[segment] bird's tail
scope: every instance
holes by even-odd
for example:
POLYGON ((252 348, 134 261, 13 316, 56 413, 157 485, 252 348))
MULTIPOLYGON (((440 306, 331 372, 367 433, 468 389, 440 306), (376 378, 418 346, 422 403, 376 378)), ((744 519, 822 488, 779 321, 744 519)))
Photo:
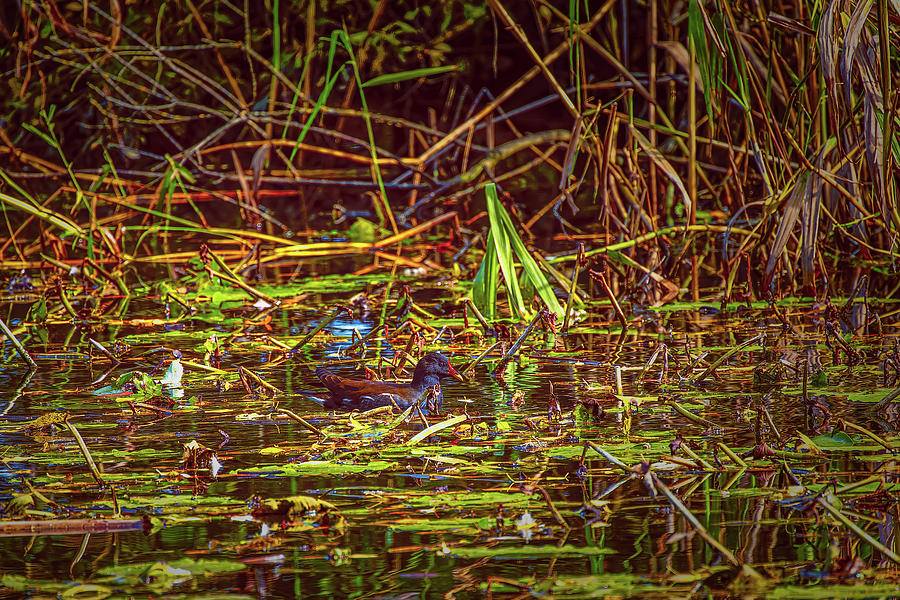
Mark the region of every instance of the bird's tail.
POLYGON ((324 406, 326 402, 326 399, 321 398, 305 392, 300 392, 300 394, 311 400, 321 406, 324 406))

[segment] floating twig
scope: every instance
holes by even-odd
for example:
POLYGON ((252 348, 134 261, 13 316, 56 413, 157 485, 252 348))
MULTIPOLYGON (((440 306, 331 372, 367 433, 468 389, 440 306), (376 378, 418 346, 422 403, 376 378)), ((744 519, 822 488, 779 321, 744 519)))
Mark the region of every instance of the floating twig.
POLYGON ((343 313, 347 313, 348 315, 352 315, 352 311, 346 307, 338 306, 333 312, 329 318, 323 321, 292 347, 288 352, 289 355, 293 355, 316 335, 335 320, 343 313))
POLYGON ((781 435, 768 410, 764 407, 760 407, 759 411, 760 410, 765 418, 769 426, 773 432, 776 439, 781 440, 781 435))
POLYGON ((487 321, 483 315, 477 307, 474 302, 471 298, 466 297, 461 300, 466 303, 467 307, 471 309, 476 318, 482 326, 484 328, 485 332, 489 334, 493 328, 489 325, 487 321))
MULTIPOLYGON (((566 303, 563 323, 562 328, 562 333, 567 334, 574 300, 577 296, 577 283, 581 268, 582 261, 575 261, 571 283, 566 303)), ((578 243, 579 251, 583 254, 583 244, 578 243)), ((548 262, 547 266, 550 266, 548 262)))
POLYGON ((900 396, 900 387, 893 390, 886 395, 875 407, 876 410, 882 410, 900 396))
POLYGON ((617 458, 612 455, 604 449, 591 441, 586 441, 586 445, 594 450, 609 462, 618 467, 631 474, 635 474, 632 468, 617 458))
POLYGON ((637 379, 637 383, 640 389, 643 387, 644 378, 652 365, 653 365, 661 352, 667 352, 667 348, 666 344, 660 342, 650 357, 646 362, 642 370, 637 379))
POLYGON ((496 342, 487 348, 477 357, 464 369, 460 372, 464 377, 470 372, 480 363, 481 363, 488 354, 500 345, 500 342, 496 342))
POLYGON ((852 364, 859 360, 859 353, 849 345, 843 338, 830 322, 826 321, 825 323, 826 329, 826 333, 831 335, 826 337, 826 343, 828 338, 833 336, 834 338, 847 355, 848 359, 852 364))
POLYGON ((0 328, 13 345, 18 353, 25 362, 33 369, 37 369, 37 364, 7 325, 4 320, 0 319, 0 328))
POLYGON ((680 449, 692 459, 698 463, 703 469, 710 470, 716 470, 716 468, 707 461, 698 455, 685 443, 680 446, 680 449))
POLYGON ((124 297, 130 297, 130 292, 122 277, 116 276, 103 269, 97 262, 90 258, 86 258, 84 262, 92 267, 103 277, 116 286, 124 297))
POLYGON ((166 298, 174 301, 187 311, 191 313, 191 308, 189 304, 177 294, 171 291, 167 291, 166 298))
POLYGON ((295 413, 287 409, 279 408, 278 412, 287 416, 308 430, 323 438, 327 438, 327 435, 319 429, 295 413))
POLYGON ((282 393, 277 387, 263 380, 260 376, 248 369, 242 366, 238 368, 239 376, 248 394, 253 394, 252 390, 247 381, 249 379, 255 381, 258 385, 267 390, 274 396, 276 396, 282 393))
POLYGON ((119 364, 120 361, 101 343, 92 338, 88 338, 90 344, 98 350, 105 356, 115 365, 119 364))
POLYGON ((539 320, 543 317, 549 315, 549 311, 543 309, 537 313, 526 328, 515 342, 511 346, 507 352, 500 360, 492 372, 493 376, 501 373, 511 359, 519 349, 524 341, 529 336, 539 320))
POLYGON ((731 356, 744 348, 757 342, 764 338, 766 334, 760 334, 745 341, 739 345, 728 350, 718 359, 713 362, 697 377, 692 382, 696 384, 699 383, 708 376, 721 364, 731 356))
POLYGON ((100 487, 102 488, 106 486, 88 448, 82 437, 75 426, 69 421, 67 416, 64 422, 67 427, 74 437, 79 447, 94 478, 100 487))
POLYGON ((404 231, 378 241, 373 244, 373 248, 383 248, 428 230, 434 226, 442 222, 452 218, 457 215, 456 211, 450 211, 404 231))
MULTIPOLYGON (((589 273, 594 280, 599 282, 610 299, 618 319, 622 326, 624 332, 627 328, 627 319, 613 292, 602 273, 601 273, 590 268, 589 273)), ((583 250, 581 255, 584 256, 583 250)))
POLYGON ((382 324, 372 328, 372 330, 352 343, 347 347, 342 350, 345 354, 364 344, 383 331, 385 336, 387 335, 389 326, 382 324))
POLYGON ((204 265, 209 274, 234 284, 242 289, 252 296, 274 306, 279 303, 277 300, 257 290, 245 282, 233 272, 223 260, 204 244, 201 248, 200 253, 201 259, 206 263, 205 257, 211 257, 216 264, 222 269, 223 273, 214 270, 207 264, 204 265))
POLYGON ((102 518, 96 519, 76 519, 31 521, 5 521, 0 524, 0 537, 52 535, 88 535, 94 533, 105 533, 125 531, 138 531, 144 527, 144 519, 117 520, 102 518))
POLYGON ((876 434, 863 427, 842 419, 838 419, 838 423, 847 428, 849 428, 865 435, 892 453, 897 453, 897 448, 893 447, 885 440, 876 434))
POLYGON ((717 442, 717 447, 723 451, 728 457, 733 462, 742 468, 747 468, 748 464, 729 447, 725 443, 721 442, 717 442))
POLYGON ((64 286, 60 282, 56 287, 62 304, 68 314, 74 319, 78 319, 79 317, 77 312, 72 305, 66 294, 64 286))
POLYGON ((148 403, 132 401, 128 401, 127 403, 135 416, 137 413, 137 408, 141 408, 153 412, 164 414, 168 416, 172 415, 175 412, 171 409, 165 408, 148 403))
POLYGON ((822 497, 816 497, 816 502, 834 517, 859 537, 878 550, 895 563, 900 564, 900 556, 885 546, 848 518, 838 509, 822 497))
POLYGON ((424 439, 446 428, 454 426, 467 420, 468 419, 467 415, 457 415, 430 426, 415 435, 404 443, 405 446, 412 446, 424 439))
POLYGON ((677 402, 669 399, 668 404, 672 406, 678 413, 687 418, 700 424, 713 427, 719 427, 718 424, 697 415, 686 409, 677 402))

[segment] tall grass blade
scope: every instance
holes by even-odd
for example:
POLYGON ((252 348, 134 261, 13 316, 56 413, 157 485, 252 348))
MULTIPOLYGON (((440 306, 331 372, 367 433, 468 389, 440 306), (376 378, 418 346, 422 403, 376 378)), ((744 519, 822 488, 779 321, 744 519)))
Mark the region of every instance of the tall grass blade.
POLYGON ((496 256, 496 251, 494 246, 493 233, 489 232, 486 242, 486 250, 480 267, 475 279, 472 294, 474 304, 491 319, 496 318, 496 303, 499 280, 499 263, 496 256))
POLYGON ((843 81, 846 101, 848 106, 853 106, 852 93, 853 88, 852 75, 853 66, 856 62, 857 51, 862 33, 874 0, 863 0, 856 7, 851 15, 845 34, 840 67, 841 77, 843 81))
MULTIPOLYGON (((85 231, 79 226, 65 216, 50 210, 45 209, 31 202, 21 200, 0 192, 0 201, 3 205, 18 209, 28 213, 43 221, 50 223, 77 237, 85 237, 85 231)), ((15 185, 6 175, 1 169, 0 176, 8 183, 15 185)))
POLYGON ((803 174, 805 181, 795 183, 790 195, 781 212, 775 238, 770 249, 766 267, 764 288, 768 287, 774 274, 774 270, 789 241, 791 233, 799 217, 804 198, 808 195, 809 177, 803 174))
POLYGON ((498 262, 507 288, 511 314, 520 318, 527 318, 528 312, 524 304, 522 294, 515 271, 512 253, 511 240, 507 230, 503 225, 499 216, 499 211, 504 210, 496 196, 496 191, 494 187, 494 201, 491 200, 490 185, 487 191, 488 201, 488 213, 491 225, 490 235, 498 262))
POLYGON ((416 69, 394 73, 380 75, 370 79, 363 83, 362 88, 405 81, 412 79, 416 79, 458 70, 458 65, 445 65, 443 66, 416 69))
POLYGON ((725 55, 724 49, 710 20, 701 3, 697 0, 691 0, 689 7, 689 34, 694 46, 696 62, 699 67, 707 113, 711 127, 715 126, 715 108, 718 104, 713 97, 714 92, 718 90, 719 86, 720 57, 725 55), (712 52, 707 41, 707 30, 718 51, 712 52))
MULTIPOLYGON (((338 80, 344 67, 347 63, 342 64, 338 69, 333 70, 335 54, 338 43, 338 30, 333 31, 329 43, 329 48, 326 68, 325 83, 296 141, 296 143, 289 158, 290 162, 294 160, 297 153, 310 128, 321 111, 338 80)), ((285 125, 285 133, 287 129, 287 125, 285 125)))
MULTIPOLYGON (((492 231, 503 231, 507 241, 512 247, 528 278, 547 308, 551 311, 561 320, 564 312, 552 288, 543 273, 519 236, 510 217, 500 202, 497 193, 495 184, 491 183, 485 187, 488 211, 492 231)), ((514 272, 512 276, 514 281, 514 272)))
POLYGON ((378 156, 371 116, 365 95, 362 90, 362 82, 354 50, 348 34, 345 30, 337 30, 338 38, 346 50, 350 58, 350 62, 359 92, 360 100, 362 107, 364 120, 368 137, 370 154, 372 163, 371 168, 374 174, 379 189, 380 211, 387 220, 394 235, 399 233, 394 215, 390 206, 381 171, 378 162, 378 156))
POLYGON ((678 189, 681 193, 683 198, 685 209, 685 214, 690 214, 692 203, 691 198, 682 180, 669 161, 662 154, 639 130, 630 125, 630 131, 649 158, 662 170, 678 189))

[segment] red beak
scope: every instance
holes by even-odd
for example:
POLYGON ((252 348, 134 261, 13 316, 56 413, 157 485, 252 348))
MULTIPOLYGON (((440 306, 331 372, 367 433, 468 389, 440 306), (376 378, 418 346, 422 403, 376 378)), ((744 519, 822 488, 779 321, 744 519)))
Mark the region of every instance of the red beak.
POLYGON ((466 381, 465 377, 455 370, 453 366, 448 363, 449 374, 456 379, 460 381, 466 381))

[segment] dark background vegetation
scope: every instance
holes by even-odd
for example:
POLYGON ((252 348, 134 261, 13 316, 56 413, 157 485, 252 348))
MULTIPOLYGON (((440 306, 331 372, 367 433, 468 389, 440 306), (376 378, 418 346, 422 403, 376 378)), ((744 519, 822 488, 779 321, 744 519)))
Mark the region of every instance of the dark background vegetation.
MULTIPOLYGON (((4 193, 63 214, 97 232, 96 218, 145 226, 163 217, 131 212, 129 204, 202 221, 204 225, 264 231, 275 236, 307 235, 333 227, 334 208, 369 211, 387 235, 451 210, 459 212, 450 232, 456 249, 484 230, 482 186, 494 179, 528 241, 545 250, 599 249, 631 239, 627 260, 602 265, 615 288, 650 286, 657 301, 671 289, 723 296, 763 297, 785 293, 848 294, 866 274, 878 294, 895 294, 894 256, 900 223, 896 202, 898 15, 891 2, 706 2, 670 0, 589 2, 318 2, 296 1, 72 2, 22 0, 2 5, 0 66, 6 88, 0 96, 0 161, 4 193), (448 133, 500 95, 507 96, 431 156, 448 133), (563 44, 560 56, 523 83, 521 76, 563 44), (358 83, 405 72, 408 78, 360 89, 358 83), (383 185, 372 168, 370 138, 377 148, 383 185), (524 138, 533 144, 503 146, 524 138), (416 72, 446 66, 443 72, 416 72)), ((7 202, 6 266, 33 264, 23 240, 45 236, 53 228, 40 216, 7 202), (35 217, 22 229, 17 220, 29 212, 35 217)))

